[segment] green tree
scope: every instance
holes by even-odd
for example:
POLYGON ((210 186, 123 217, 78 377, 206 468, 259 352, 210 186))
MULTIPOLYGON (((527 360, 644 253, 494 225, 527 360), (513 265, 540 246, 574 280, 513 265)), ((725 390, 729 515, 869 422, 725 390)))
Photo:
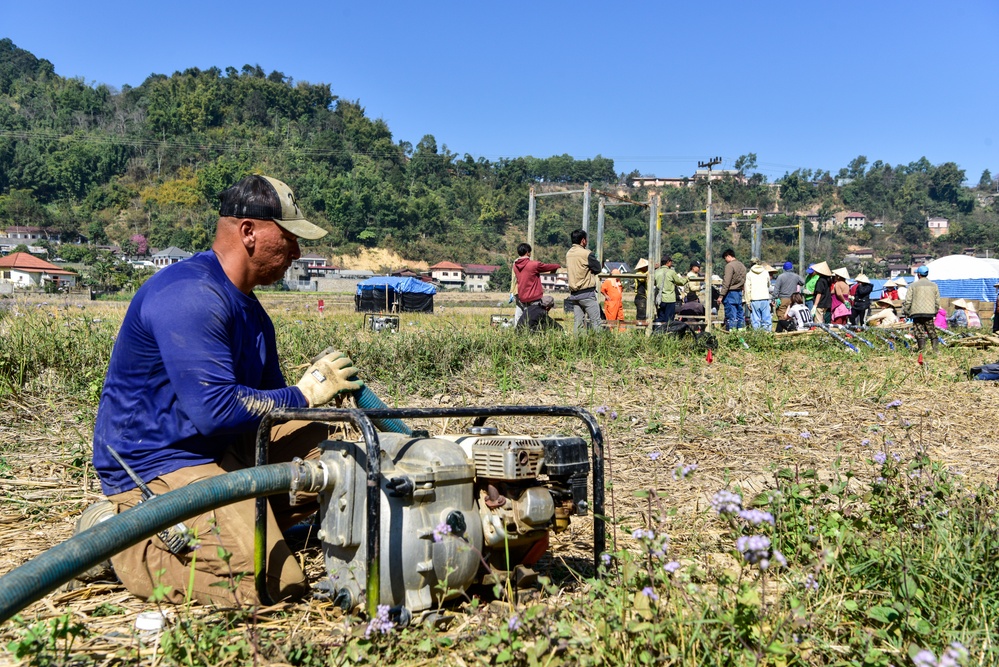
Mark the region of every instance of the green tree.
POLYGON ((929 240, 929 233, 925 216, 919 209, 912 207, 905 212, 898 226, 897 231, 907 242, 914 244, 922 244, 929 240))
POLYGON ((748 153, 737 158, 734 164, 734 169, 738 171, 741 175, 746 175, 748 172, 757 170, 757 155, 754 153, 748 153))

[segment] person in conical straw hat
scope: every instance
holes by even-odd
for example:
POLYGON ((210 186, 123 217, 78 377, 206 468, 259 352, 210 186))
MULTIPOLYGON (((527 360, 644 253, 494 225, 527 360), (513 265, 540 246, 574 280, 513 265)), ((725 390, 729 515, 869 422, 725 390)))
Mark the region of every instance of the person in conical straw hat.
POLYGON ((970 328, 981 328, 981 322, 977 312, 975 305, 963 299, 957 299, 952 304, 954 307, 954 312, 947 320, 949 324, 955 327, 970 328))
POLYGON ((899 298, 897 287, 898 285, 894 279, 890 279, 884 284, 883 289, 883 293, 882 298, 894 300, 899 298))
MULTIPOLYGON (((636 291, 634 301, 636 309, 636 320, 643 321, 647 318, 647 285, 648 281, 647 277, 635 278, 635 285, 636 291)), ((647 259, 643 257, 637 261, 635 268, 635 273, 647 276, 648 272, 649 263, 647 259)))
POLYGON ((827 323, 830 319, 829 315, 832 308, 832 283, 833 285, 832 273, 827 262, 823 261, 813 265, 812 268, 819 277, 814 286, 814 296, 813 315, 816 322, 823 323, 827 323))
POLYGON ((885 299, 880 299, 875 302, 874 307, 875 313, 869 316, 866 322, 868 326, 888 327, 901 321, 895 310, 902 305, 897 300, 885 299))
POLYGON ((868 277, 862 273, 856 277, 856 283, 849 289, 853 300, 850 318, 850 323, 854 325, 863 325, 870 309, 870 295, 873 290, 873 286, 868 277))
POLYGON ((847 282, 850 278, 848 270, 844 267, 839 267, 833 271, 833 282, 831 290, 832 296, 832 324, 847 324, 852 311, 852 300, 850 296, 850 288, 847 282))

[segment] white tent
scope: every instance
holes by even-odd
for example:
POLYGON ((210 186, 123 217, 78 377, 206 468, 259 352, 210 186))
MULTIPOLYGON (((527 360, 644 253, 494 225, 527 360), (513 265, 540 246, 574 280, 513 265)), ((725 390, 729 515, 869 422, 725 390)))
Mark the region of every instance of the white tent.
POLYGON ((929 279, 938 285, 942 298, 961 298, 979 301, 992 301, 996 294, 995 286, 999 281, 999 262, 965 255, 950 255, 928 263, 929 279))

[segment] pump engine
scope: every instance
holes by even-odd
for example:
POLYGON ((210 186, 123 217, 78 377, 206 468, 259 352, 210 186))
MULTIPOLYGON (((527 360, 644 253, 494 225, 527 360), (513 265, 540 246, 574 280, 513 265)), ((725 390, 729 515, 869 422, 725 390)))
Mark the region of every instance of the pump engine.
MULTIPOLYGON (((587 514, 588 446, 581 438, 568 436, 533 437, 521 435, 500 435, 495 427, 473 426, 466 435, 417 436, 379 432, 381 474, 379 556, 374 562, 378 572, 380 604, 403 608, 410 614, 419 614, 479 583, 488 584, 512 578, 515 584, 526 585, 535 573, 530 569, 547 550, 550 533, 568 529, 570 516, 587 514)), ((330 439, 322 444, 321 459, 337 482, 320 495, 320 536, 329 577, 328 584, 340 604, 349 607, 359 601, 366 591, 368 510, 365 501, 368 483, 365 443, 330 439)))

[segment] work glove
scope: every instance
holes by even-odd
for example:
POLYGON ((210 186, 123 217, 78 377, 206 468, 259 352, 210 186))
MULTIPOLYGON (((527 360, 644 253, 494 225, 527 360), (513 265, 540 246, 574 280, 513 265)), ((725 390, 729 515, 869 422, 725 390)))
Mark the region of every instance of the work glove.
POLYGON ((340 351, 332 351, 317 359, 312 363, 296 386, 301 390, 310 407, 320 406, 327 403, 340 393, 357 391, 363 387, 363 381, 357 378, 358 370, 353 366, 353 362, 340 351))
POLYGON ((513 303, 515 299, 515 295, 511 293, 509 297, 508 303, 513 303))

